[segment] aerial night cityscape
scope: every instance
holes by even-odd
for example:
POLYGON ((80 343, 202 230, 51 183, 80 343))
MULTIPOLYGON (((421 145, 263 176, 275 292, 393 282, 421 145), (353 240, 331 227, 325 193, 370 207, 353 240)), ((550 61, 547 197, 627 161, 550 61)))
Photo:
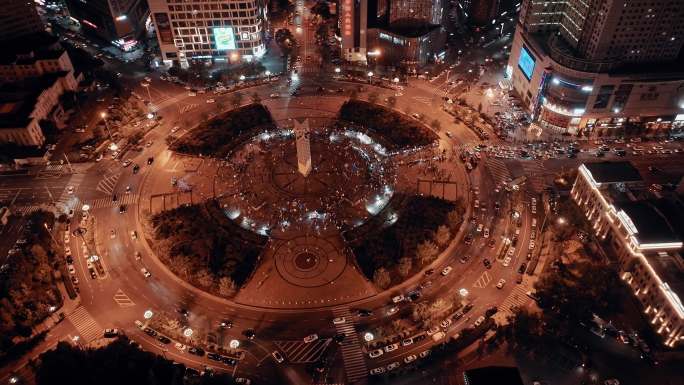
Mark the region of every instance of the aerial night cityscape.
POLYGON ((684 385, 684 0, 0 0, 0 385, 300 385, 684 385))

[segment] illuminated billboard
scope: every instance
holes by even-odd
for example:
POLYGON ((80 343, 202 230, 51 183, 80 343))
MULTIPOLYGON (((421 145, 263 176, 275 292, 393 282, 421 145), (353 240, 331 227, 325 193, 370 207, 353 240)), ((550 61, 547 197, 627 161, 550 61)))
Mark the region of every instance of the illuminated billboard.
POLYGON ((527 79, 530 80, 533 74, 536 59, 533 57, 524 45, 521 50, 518 63, 518 67, 520 68, 527 79))
POLYGON ((213 28, 214 40, 216 45, 216 49, 221 50, 232 50, 236 49, 235 37, 233 31, 231 27, 217 27, 213 28))

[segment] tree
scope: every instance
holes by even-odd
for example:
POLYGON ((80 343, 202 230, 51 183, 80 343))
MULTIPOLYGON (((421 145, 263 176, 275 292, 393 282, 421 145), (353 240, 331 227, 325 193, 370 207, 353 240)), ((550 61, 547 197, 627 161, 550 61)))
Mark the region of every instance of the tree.
POLYGON ((398 272, 401 277, 404 278, 408 277, 411 271, 412 267, 412 259, 408 257, 404 257, 399 260, 398 268, 398 272))
POLYGON ((430 126, 435 130, 439 130, 441 128, 441 124, 439 120, 435 119, 431 121, 430 126))
POLYGON ((391 282, 391 277, 389 272, 384 267, 380 267, 375 270, 373 277, 373 282, 378 288, 383 289, 388 288, 391 282))
POLYGON ((397 102, 397 98, 394 96, 389 96, 386 100, 387 106, 391 108, 393 108, 395 107, 397 102))
POLYGON ((323 19, 328 19, 332 17, 330 10, 329 5, 327 2, 323 1, 319 1, 310 9, 311 13, 315 14, 319 16, 323 19))
POLYGON ((440 225, 437 230, 435 234, 435 240, 439 246, 446 246, 451 238, 451 234, 450 231, 448 227, 444 225, 440 225))
POLYGON ((234 281, 229 277, 221 277, 219 280, 219 294, 225 297, 231 297, 235 294, 236 290, 236 285, 234 281))
POLYGON ((231 95, 231 103, 235 109, 241 105, 244 98, 244 95, 239 91, 235 92, 231 95))
POLYGON ((291 54, 293 50, 297 44, 296 40, 289 29, 283 29, 276 30, 275 37, 276 43, 284 56, 285 60, 284 61, 285 68, 291 54))
POLYGON ((350 100, 357 100, 359 95, 358 96, 358 91, 356 89, 352 89, 350 93, 350 100))
POLYGON ((251 99, 252 103, 261 103, 261 98, 257 92, 255 92, 251 95, 251 99))
POLYGON ((376 104, 378 100, 379 96, 377 92, 370 92, 368 95, 368 102, 374 104, 376 104))
POLYGON ((426 265, 430 263, 435 260, 437 255, 439 251, 437 247, 433 242, 429 240, 425 240, 417 246, 417 257, 419 261, 420 261, 422 265, 426 265))

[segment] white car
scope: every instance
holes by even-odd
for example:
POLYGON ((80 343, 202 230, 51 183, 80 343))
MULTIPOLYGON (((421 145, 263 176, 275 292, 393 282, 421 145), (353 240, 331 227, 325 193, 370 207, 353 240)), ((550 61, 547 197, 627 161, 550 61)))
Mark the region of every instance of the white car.
POLYGON ((209 104, 215 103, 215 99, 211 98, 212 99, 208 99, 207 98, 206 103, 209 104))
POLYGON ((405 297, 404 296, 400 294, 392 298, 392 302, 396 304, 397 303, 403 302, 405 299, 405 297))
POLYGON ((173 133, 177 132, 180 128, 179 126, 175 126, 171 129, 171 133, 173 133))
POLYGON ((304 343, 310 343, 318 339, 318 335, 316 334, 312 334, 307 336, 303 339, 304 341, 304 343))
POLYGON ((182 352, 184 352, 187 348, 187 346, 178 342, 174 345, 176 349, 182 352))
POLYGON ((284 358, 280 353, 280 352, 276 350, 271 353, 271 354, 274 359, 279 363, 280 363, 284 362, 284 358))
POLYGON ((390 371, 395 369, 399 367, 400 365, 400 363, 398 362, 394 362, 388 365, 387 366, 387 371, 390 371))
POLYGON ((453 268, 451 266, 447 266, 441 271, 441 275, 444 276, 446 276, 451 272, 453 268))
POLYGON ((504 267, 508 267, 509 266, 512 259, 510 258, 512 257, 506 256, 503 260, 502 264, 503 264, 504 267))
POLYGON ((245 378, 240 377, 235 379, 235 383, 239 384, 250 385, 252 380, 245 378))
POLYGON ((404 359, 404 362, 408 364, 416 360, 417 358, 417 356, 413 354, 408 356, 407 355, 404 359))
POLYGON ((399 308, 396 306, 394 306, 389 309, 388 308, 387 315, 392 315, 396 313, 397 311, 398 313, 399 308))
POLYGON ((473 325, 475 328, 479 326, 485 321, 485 317, 483 316, 479 316, 473 325))
POLYGON ((446 329, 452 324, 451 319, 447 318, 448 319, 444 319, 440 324, 440 326, 445 329, 446 329))
POLYGON ((68 186, 67 190, 68 194, 73 194, 74 192, 74 187, 72 186, 68 186))
POLYGON ((144 80, 149 83, 150 83, 152 79, 150 77, 146 76, 145 78, 144 76, 144 80))
POLYGON ((70 237, 68 233, 64 235, 64 243, 66 244, 70 242, 70 237))
POLYGON ((154 143, 151 141, 147 141, 145 145, 145 146, 149 148, 154 143))
POLYGON ((407 338, 403 340, 402 339, 401 345, 404 346, 408 346, 414 343, 413 338, 407 338))
POLYGON ((135 240, 136 239, 138 238, 137 231, 133 230, 131 232, 131 238, 135 240))
POLYGON ((384 347, 384 351, 387 353, 391 352, 398 349, 399 348, 399 344, 397 343, 393 343, 395 344, 391 344, 384 347))
POLYGON ((430 336, 434 335, 435 333, 440 332, 440 328, 438 326, 434 326, 432 327, 426 331, 427 335, 430 336))
POLYGON ((528 246, 530 250, 531 250, 535 248, 535 242, 534 240, 530 240, 529 242, 529 246, 528 246))
POLYGON ((384 351, 381 349, 377 349, 369 352, 369 357, 371 358, 375 358, 379 357, 384 354, 384 351))
POLYGON ((483 224, 480 223, 476 229, 476 232, 480 233, 481 232, 482 232, 484 227, 483 224))
POLYGON ((490 234, 489 228, 485 228, 483 234, 484 238, 489 238, 490 234))
POLYGON ((424 358, 428 356, 430 354, 430 350, 426 350, 422 352, 419 355, 420 358, 424 358))
POLYGON ((385 368, 383 367, 379 367, 370 370, 370 375, 374 375, 381 374, 385 372, 385 368))
POLYGON ((332 323, 336 325, 339 324, 344 324, 346 321, 345 317, 337 317, 332 320, 332 323))
POLYGON ((278 98, 281 96, 277 93, 272 93, 271 95, 270 93, 270 98, 278 98))
POLYGON ((145 268, 144 267, 140 269, 141 273, 147 278, 151 277, 151 273, 145 268))
POLYGON ((189 92, 188 95, 189 97, 193 97, 197 95, 195 92, 189 92))
POLYGON ((126 159, 126 160, 122 162, 122 166, 125 167, 127 167, 132 164, 132 160, 130 159, 126 159))
POLYGON ((498 282, 496 286, 497 289, 502 289, 504 286, 506 282, 506 280, 502 278, 498 281, 498 282))

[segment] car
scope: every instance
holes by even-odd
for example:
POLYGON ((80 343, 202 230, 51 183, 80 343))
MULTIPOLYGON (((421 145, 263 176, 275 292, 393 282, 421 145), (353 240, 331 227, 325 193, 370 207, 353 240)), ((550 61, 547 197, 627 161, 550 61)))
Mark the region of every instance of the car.
POLYGON ((438 326, 433 326, 426 331, 426 332, 428 336, 431 336, 440 331, 440 327, 438 326))
POLYGON ((402 339, 401 345, 404 346, 408 346, 414 343, 414 342, 413 338, 407 338, 403 340, 402 339))
POLYGON ((141 273, 143 274, 145 278, 147 278, 151 277, 151 273, 145 268, 144 267, 140 269, 141 273))
POLYGON ((387 315, 392 315, 398 312, 399 308, 396 306, 392 306, 394 307, 390 307, 387 311, 387 315))
POLYGON ((168 337, 161 335, 156 339, 163 344, 167 344, 171 343, 171 341, 168 337))
POLYGON ((269 95, 271 99, 272 98, 279 98, 280 96, 281 95, 277 93, 273 93, 269 95))
POLYGON ((421 298, 421 293, 419 289, 417 288, 418 289, 411 290, 411 291, 407 293, 407 296, 410 301, 416 301, 421 298))
POLYGON ((246 378, 240 377, 234 379, 235 383, 239 384, 250 385, 251 385, 251 380, 246 378))
POLYGON ((530 240, 529 243, 528 248, 529 246, 530 251, 531 250, 535 248, 535 242, 534 240, 530 240))
POLYGON ((194 347, 190 347, 188 350, 189 353, 195 355, 200 356, 200 357, 205 355, 205 351, 203 349, 194 347))
POLYGON ((336 325, 339 324, 344 324, 346 321, 345 317, 337 317, 332 320, 332 323, 336 325))
POLYGON ((387 353, 391 352, 398 349, 399 347, 399 343, 393 343, 395 344, 391 344, 384 347, 384 351, 387 353))
POLYGON ((404 362, 408 364, 416 360, 417 358, 417 356, 413 354, 408 356, 407 355, 404 359, 404 362))
POLYGON ((523 274, 525 272, 527 265, 526 267, 526 263, 522 263, 519 267, 518 272, 519 274, 523 274))
MULTIPOLYGON (((218 354, 212 352, 208 352, 210 353, 207 353, 206 357, 211 360, 215 361, 219 361, 221 360, 221 356, 218 354)), ((279 362, 281 362, 280 360, 279 362)))
POLYGON ((390 371, 395 369, 399 367, 400 365, 400 363, 398 362, 394 362, 386 366, 387 371, 390 371))
POLYGON ((243 331, 242 334, 249 339, 252 340, 255 338, 256 334, 254 330, 252 329, 247 329, 243 331))
POLYGON ((485 228, 483 233, 483 237, 485 238, 489 238, 490 234, 489 228, 485 228))
POLYGON ((171 130, 170 132, 173 133, 177 132, 180 128, 179 126, 174 126, 171 130))
POLYGON ((384 354, 384 351, 381 349, 376 349, 369 352, 369 357, 371 358, 375 358, 379 357, 384 354))
POLYGON ((238 360, 234 358, 224 356, 220 356, 220 361, 229 366, 235 366, 238 364, 238 360))
POLYGON ((516 282, 517 284, 521 284, 523 281, 523 275, 522 273, 517 275, 516 282))
POLYGON ((120 205, 119 208, 119 213, 122 214, 126 212, 126 205, 120 205))
MULTIPOLYGON (((64 243, 66 244, 70 242, 70 237, 68 233, 65 233, 64 236, 64 243)), ((25 240, 21 239, 18 241, 23 241, 22 243, 18 243, 20 244, 25 243, 25 240)))
POLYGON ((341 344, 344 340, 346 338, 346 334, 344 333, 338 333, 333 337, 333 341, 339 344, 341 344))
POLYGON ((405 297, 401 294, 397 295, 392 298, 392 302, 396 304, 397 303, 399 303, 405 301, 405 297))
POLYGON ((119 330, 117 329, 109 328, 104 330, 103 335, 106 338, 113 338, 118 336, 119 332, 119 330))
POLYGON ((502 289, 504 286, 506 282, 506 280, 502 278, 501 278, 496 285, 497 290, 498 289, 502 289))
POLYGON ((420 358, 424 358, 428 356, 429 355, 431 351, 429 349, 427 350, 426 350, 420 353, 419 356, 420 358))
POLYGON ((303 339, 304 343, 310 343, 317 340, 319 338, 317 334, 312 334, 307 336, 303 339))
POLYGON ((484 266, 488 269, 491 269, 492 267, 491 262, 487 259, 485 258, 483 261, 484 266))
POLYGON ((503 264, 504 267, 508 267, 509 266, 512 259, 511 257, 507 256, 503 259, 502 265, 503 264))
POLYGON ((483 231, 484 225, 481 223, 477 226, 476 231, 477 232, 479 233, 483 231))
POLYGON ((97 279, 97 275, 94 269, 93 268, 89 268, 89 273, 91 277, 91 279, 97 279))
POLYGON ((178 342, 174 344, 174 347, 178 350, 182 352, 184 352, 187 348, 188 347, 184 344, 178 342))
POLYGON ((219 323, 220 328, 229 329, 233 327, 233 325, 232 321, 228 320, 224 320, 219 323))
POLYGON ((118 200, 118 196, 115 194, 113 194, 112 197, 112 201, 115 202, 118 200))
POLYGON ((446 266, 441 272, 442 277, 443 276, 446 276, 454 269, 450 266, 446 266))
POLYGON ((132 160, 131 159, 127 159, 122 162, 122 165, 124 168, 127 167, 132 164, 132 160))
POLYGON ((73 194, 74 192, 74 187, 72 186, 68 186, 67 189, 67 193, 69 194, 73 194))
POLYGON ((271 355, 277 363, 283 363, 285 359, 279 351, 276 350, 271 353, 271 355))
POLYGON ((147 76, 143 78, 145 79, 144 80, 149 83, 150 83, 152 79, 148 76, 147 76))
POLYGON ((150 140, 146 142, 145 147, 149 147, 147 148, 151 147, 152 143, 153 145, 153 141, 150 140))
POLYGON ((461 257, 459 261, 462 265, 463 264, 467 263, 470 258, 470 256, 468 255, 464 255, 466 256, 461 257))
POLYGON ((137 231, 133 230, 132 230, 130 234, 131 234, 131 238, 135 240, 136 239, 138 238, 137 231))
POLYGON ((440 322, 440 326, 445 329, 447 329, 451 324, 452 323, 451 319, 447 318, 448 319, 445 319, 440 322))
POLYGON ((144 332, 150 336, 154 337, 157 336, 157 332, 155 330, 148 327, 147 326, 144 330, 144 332))
POLYGON ((426 275, 431 275, 433 274, 435 270, 431 268, 432 269, 428 269, 423 273, 426 275))
POLYGON ((357 315, 360 317, 368 317, 372 315, 374 313, 370 310, 364 309, 358 309, 357 311, 357 315))
POLYGON ((612 379, 608 379, 604 381, 604 385, 620 385, 620 381, 614 378, 612 379))
POLYGON ((485 320, 485 317, 483 316, 481 316, 477 318, 473 325, 474 328, 476 328, 480 326, 485 320))
POLYGON ((188 96, 191 97, 197 96, 197 93, 195 92, 190 92, 189 91, 188 96))
POLYGON ((446 335, 444 332, 440 331, 432 335, 432 337, 433 341, 437 342, 443 339, 446 335))
POLYGON ((69 265, 68 268, 69 275, 70 274, 75 275, 76 273, 76 271, 73 265, 69 265))
POLYGON ((379 367, 370 370, 370 375, 376 375, 381 374, 385 372, 385 368, 383 367, 379 367))
POLYGON ((216 102, 215 99, 211 98, 209 99, 207 99, 206 102, 208 104, 212 104, 216 102))

